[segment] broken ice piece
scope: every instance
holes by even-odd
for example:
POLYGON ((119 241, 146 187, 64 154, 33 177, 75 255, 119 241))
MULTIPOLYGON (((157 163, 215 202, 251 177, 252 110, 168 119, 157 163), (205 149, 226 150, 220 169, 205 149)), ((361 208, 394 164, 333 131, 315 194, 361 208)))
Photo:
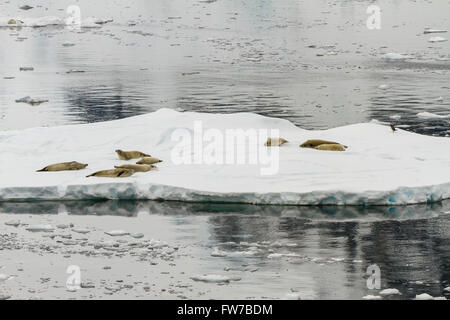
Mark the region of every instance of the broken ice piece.
POLYGON ((129 235, 129 232, 128 232, 121 230, 111 230, 113 231, 108 231, 104 233, 111 236, 122 236, 129 235))
POLYGON ((5 225, 12 226, 16 227, 20 225, 20 221, 18 220, 13 220, 5 222, 5 225))
POLYGON ((49 101, 45 99, 33 99, 29 96, 28 96, 18 99, 15 100, 16 103, 26 103, 32 105, 38 105, 49 101))
POLYGON ((30 226, 25 230, 32 232, 53 232, 54 230, 54 228, 50 225, 33 225, 35 226, 30 226))

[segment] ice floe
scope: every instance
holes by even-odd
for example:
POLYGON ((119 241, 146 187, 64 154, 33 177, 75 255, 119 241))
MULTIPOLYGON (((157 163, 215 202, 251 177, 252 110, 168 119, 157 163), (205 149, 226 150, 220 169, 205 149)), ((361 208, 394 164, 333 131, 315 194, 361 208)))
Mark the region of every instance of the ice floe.
MULTIPOLYGON (((109 122, 53 127, 33 128, 24 130, 0 132, 0 149, 5 151, 0 159, 0 200, 146 199, 159 200, 305 205, 399 205, 439 201, 450 197, 450 139, 417 134, 398 129, 395 133, 387 126, 375 122, 354 124, 332 129, 310 131, 299 128, 286 120, 266 117, 250 113, 228 114, 212 114, 189 112, 179 112, 169 109, 161 109, 153 113, 109 122), (181 142, 173 139, 173 133, 179 129, 192 134, 195 123, 201 123, 203 130, 213 129, 222 134, 230 129, 279 130, 280 136, 291 142, 280 147, 264 148, 267 137, 254 148, 244 148, 247 158, 260 152, 278 152, 278 158, 271 163, 220 164, 174 163, 172 156, 181 142), (156 170, 119 179, 105 178, 86 179, 85 176, 98 170, 110 168, 127 162, 118 159, 114 151, 118 148, 144 151, 164 160, 156 170), (341 142, 349 147, 345 152, 331 152, 300 148, 299 143, 315 138, 341 142), (90 165, 81 171, 41 172, 35 171, 49 164, 64 161, 81 161, 90 165), (260 171, 271 164, 279 170, 272 175, 262 175, 260 171)), ((194 158, 202 155, 186 144, 194 158)), ((225 156, 225 150, 219 156, 225 156)))

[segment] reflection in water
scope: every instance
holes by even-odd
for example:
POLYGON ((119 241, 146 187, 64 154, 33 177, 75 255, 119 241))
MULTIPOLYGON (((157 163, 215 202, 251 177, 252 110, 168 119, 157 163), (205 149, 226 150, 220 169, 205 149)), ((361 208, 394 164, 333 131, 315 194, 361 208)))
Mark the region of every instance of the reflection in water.
POLYGON ((242 204, 185 203, 149 201, 92 200, 86 201, 36 202, 0 202, 0 215, 9 213, 26 214, 65 214, 83 216, 96 215, 104 219, 116 216, 134 219, 143 214, 155 218, 161 230, 173 230, 173 237, 183 242, 184 247, 198 246, 201 238, 200 246, 205 248, 201 255, 196 257, 202 264, 204 272, 218 272, 218 265, 225 265, 237 270, 259 269, 246 284, 246 289, 259 287, 260 292, 269 292, 291 288, 304 292, 314 292, 313 298, 360 298, 364 295, 374 293, 366 288, 365 275, 367 266, 376 263, 382 270, 382 288, 398 288, 403 296, 393 298, 414 298, 416 294, 426 292, 438 297, 446 293, 442 290, 450 284, 450 201, 410 206, 338 207, 331 206, 315 207, 247 205, 242 204), (217 247, 227 254, 222 257, 210 257, 211 247, 217 247), (278 275, 275 282, 266 278, 270 274, 278 275), (282 254, 278 259, 269 259, 269 254, 282 254), (206 233, 206 238, 200 237, 198 233, 206 233))

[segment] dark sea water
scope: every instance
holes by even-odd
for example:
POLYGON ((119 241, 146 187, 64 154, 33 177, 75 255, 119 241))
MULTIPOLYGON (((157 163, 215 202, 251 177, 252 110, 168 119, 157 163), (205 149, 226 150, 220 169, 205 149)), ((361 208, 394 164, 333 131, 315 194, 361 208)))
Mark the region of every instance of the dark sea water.
MULTIPOLYGON (((328 128, 377 119, 420 133, 446 136, 450 135, 450 118, 421 119, 417 114, 424 111, 443 116, 449 116, 450 100, 450 41, 431 43, 427 40, 436 34, 422 34, 425 28, 450 29, 448 14, 450 6, 446 1, 378 1, 382 11, 380 31, 366 28, 367 8, 373 1, 258 0, 238 1, 135 0, 124 2, 103 0, 94 2, 82 0, 75 3, 80 7, 82 20, 91 16, 114 20, 97 29, 72 30, 62 27, 26 28, 0 28, 1 51, 0 56, 0 129, 16 129, 26 127, 105 121, 146 113, 164 107, 190 111, 227 113, 244 111, 288 119, 300 127, 309 129, 328 128), (383 61, 382 55, 390 52, 404 53, 415 58, 403 62, 383 61), (13 102, 25 96, 44 98, 50 101, 35 107, 13 102), (19 72, 20 66, 33 66, 35 71, 19 72), (61 44, 68 41, 75 45, 67 48, 61 44), (80 73, 66 73, 74 69, 84 71, 80 73)), ((17 0, 0 4, 0 16, 21 17, 66 16, 65 10, 73 1, 28 1, 36 7, 26 12, 18 8, 17 0)))
MULTIPOLYGON (((381 30, 368 30, 366 9, 373 1, 274 0, 222 1, 153 0, 109 1, 76 1, 84 18, 91 16, 115 20, 98 28, 75 31, 59 26, 36 28, 0 28, 0 130, 13 130, 31 127, 106 121, 147 113, 163 107, 179 110, 217 113, 250 112, 287 119, 303 129, 319 129, 377 120, 419 133, 440 136, 450 136, 450 46, 450 42, 429 43, 423 32, 426 27, 450 30, 450 4, 446 1, 378 1, 383 13, 381 30), (415 59, 399 62, 382 60, 382 54, 396 52, 411 55, 415 59), (38 106, 14 103, 25 95, 50 100, 38 106), (443 118, 420 118, 419 112, 430 112, 443 118), (22 66, 33 66, 35 71, 18 71, 22 66), (66 73, 74 69, 85 71, 81 73, 66 73), (74 43, 71 47, 62 46, 67 41, 74 43)), ((0 217, 46 215, 51 219, 63 210, 70 217, 102 216, 106 225, 112 216, 131 222, 143 212, 166 233, 167 238, 195 248, 196 268, 206 273, 214 273, 226 266, 257 269, 229 291, 216 290, 216 298, 242 298, 281 297, 292 290, 304 298, 327 299, 358 299, 377 292, 366 288, 366 270, 369 265, 376 264, 380 267, 382 288, 397 288, 403 293, 398 299, 412 299, 417 294, 428 293, 434 296, 450 295, 443 290, 450 285, 450 205, 447 201, 430 205, 395 207, 297 207, 114 201, 101 202, 63 202, 0 203, 0 217), (260 243, 265 254, 255 257, 210 257, 212 248, 242 252, 248 243, 260 243), (267 259, 269 253, 297 254, 297 258, 267 259), (278 247, 269 245, 279 242, 296 243, 295 247, 278 247)), ((0 16, 11 17, 65 16, 65 10, 73 1, 30 1, 33 9, 26 12, 18 8, 18 1, 0 2, 0 16)), ((1 252, 10 260, 15 252, 1 252)))
MULTIPOLYGON (((7 215, 23 221, 33 217, 42 217, 50 221, 63 213, 66 221, 73 221, 78 225, 96 215, 107 226, 114 220, 124 226, 139 225, 145 222, 144 230, 171 243, 179 243, 192 254, 193 263, 182 263, 185 273, 226 274, 225 267, 231 270, 227 273, 236 272, 242 279, 230 288, 219 286, 211 294, 211 298, 283 298, 287 293, 295 292, 303 299, 360 299, 366 295, 377 295, 379 291, 367 288, 367 267, 376 264, 381 270, 381 289, 397 288, 403 295, 386 297, 384 299, 412 299, 418 294, 427 293, 433 296, 450 296, 444 289, 450 285, 450 201, 428 205, 362 208, 354 207, 309 207, 187 203, 144 201, 68 201, 70 202, 0 203, 0 221, 7 215), (211 257, 212 248, 217 248, 228 253, 225 257, 211 257), (258 254, 246 255, 247 250, 258 245, 258 254), (271 259, 269 255, 274 253, 294 255, 271 259)), ((3 262, 10 260, 6 250, 2 252, 3 262)), ((96 263, 111 264, 107 261, 96 263)))

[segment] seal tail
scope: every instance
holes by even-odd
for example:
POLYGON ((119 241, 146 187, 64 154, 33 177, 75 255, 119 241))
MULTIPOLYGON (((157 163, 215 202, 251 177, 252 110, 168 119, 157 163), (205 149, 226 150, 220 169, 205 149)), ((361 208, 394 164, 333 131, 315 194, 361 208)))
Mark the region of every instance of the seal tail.
POLYGON ((43 172, 47 171, 47 170, 46 166, 45 168, 38 170, 35 171, 37 172, 43 172))
POLYGON ((86 177, 90 177, 96 175, 94 174, 89 174, 91 175, 87 175, 86 177))

